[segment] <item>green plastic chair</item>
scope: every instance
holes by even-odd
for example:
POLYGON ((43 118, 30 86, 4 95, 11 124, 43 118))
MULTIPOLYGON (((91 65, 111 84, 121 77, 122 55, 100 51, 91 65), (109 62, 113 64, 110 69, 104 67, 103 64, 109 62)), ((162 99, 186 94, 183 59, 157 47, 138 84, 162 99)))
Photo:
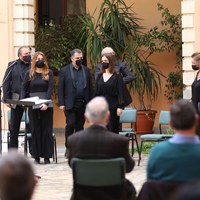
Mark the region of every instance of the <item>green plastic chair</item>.
POLYGON ((136 143, 136 145, 138 153, 139 155, 139 147, 136 134, 135 128, 134 126, 136 122, 136 113, 137 113, 136 109, 130 108, 125 108, 122 113, 120 117, 120 122, 123 126, 123 124, 128 124, 126 123, 130 124, 130 127, 128 128, 122 128, 122 131, 119 132, 119 135, 121 135, 125 136, 129 138, 129 141, 131 141, 131 153, 133 157, 134 151, 134 140, 136 143))
POLYGON ((169 125, 170 113, 171 112, 162 110, 161 112, 160 110, 159 121, 159 133, 155 134, 144 134, 140 136, 141 142, 140 146, 139 155, 138 166, 139 166, 141 159, 142 149, 144 141, 145 142, 158 142, 162 141, 167 140, 173 136, 169 134, 163 134, 162 130, 162 126, 165 125, 169 125))
MULTIPOLYGON (((123 188, 122 186, 125 179, 125 160, 124 158, 102 159, 86 159, 72 158, 70 163, 71 165, 73 176, 73 182, 74 186, 73 199, 78 199, 79 194, 78 194, 80 187, 84 189, 86 187, 92 189, 89 191, 96 191, 97 188, 100 189, 111 186, 119 186, 123 188)), ((89 199, 91 198, 90 193, 87 193, 89 199)), ((123 199, 123 194, 122 193, 122 198, 119 199, 123 199)), ((97 196, 98 198, 98 194, 94 194, 97 196)), ((118 192, 120 191, 115 191, 118 192)))

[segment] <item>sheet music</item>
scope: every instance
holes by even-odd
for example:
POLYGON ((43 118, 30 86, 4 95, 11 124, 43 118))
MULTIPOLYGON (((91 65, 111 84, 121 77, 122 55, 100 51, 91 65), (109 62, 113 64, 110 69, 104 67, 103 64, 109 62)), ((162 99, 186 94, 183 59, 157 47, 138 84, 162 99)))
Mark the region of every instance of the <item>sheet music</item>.
POLYGON ((52 100, 41 99, 40 100, 38 96, 34 97, 26 98, 20 100, 20 101, 27 102, 32 102, 36 105, 42 105, 40 104, 50 103, 51 101, 52 100))

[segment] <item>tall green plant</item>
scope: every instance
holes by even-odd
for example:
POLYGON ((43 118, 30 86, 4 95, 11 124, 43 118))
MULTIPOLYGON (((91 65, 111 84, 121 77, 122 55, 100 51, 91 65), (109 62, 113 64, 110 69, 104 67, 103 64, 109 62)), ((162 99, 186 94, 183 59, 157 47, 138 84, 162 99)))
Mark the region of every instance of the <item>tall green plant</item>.
POLYGON ((85 42, 85 46, 87 46, 87 51, 90 62, 93 65, 99 61, 100 57, 100 53, 102 49, 106 46, 111 46, 119 57, 124 53, 126 49, 130 39, 137 35, 141 28, 142 28, 139 24, 140 20, 135 14, 133 10, 133 5, 129 6, 125 4, 124 0, 105 0, 101 3, 99 14, 96 20, 95 20, 94 16, 88 13, 88 14, 80 18, 84 25, 80 33, 80 37, 82 42, 86 38, 85 42))
POLYGON ((87 46, 89 59, 93 66, 95 64, 100 60, 100 52, 102 48, 106 46, 110 46, 114 49, 116 53, 123 61, 127 62, 129 67, 136 76, 136 80, 130 85, 130 89, 134 92, 138 94, 140 105, 139 109, 143 110, 151 107, 151 102, 157 98, 158 92, 161 85, 160 76, 161 78, 162 74, 155 66, 155 65, 148 60, 150 54, 143 50, 145 47, 142 33, 143 27, 139 24, 141 24, 141 19, 137 17, 133 10, 133 3, 131 6, 127 6, 123 0, 104 0, 101 5, 99 15, 96 21, 93 15, 88 14, 80 18, 85 26, 81 31, 80 35, 87 39, 85 45, 87 46), (149 96, 150 102, 148 106, 145 106, 144 99, 144 95, 145 93, 149 96))
POLYGON ((123 0, 103 0, 101 5, 99 14, 96 20, 93 15, 89 14, 80 18, 83 22, 84 26, 80 33, 81 42, 85 37, 86 39, 84 44, 87 48, 90 62, 93 66, 99 61, 101 49, 106 46, 110 46, 114 49, 116 53, 123 61, 127 62, 129 67, 135 75, 136 79, 130 86, 130 90, 137 94, 140 104, 139 109, 142 110, 151 109, 151 104, 158 96, 161 85, 161 77, 165 77, 150 60, 150 57, 153 53, 158 52, 177 50, 177 55, 181 53, 180 47, 181 35, 175 32, 181 27, 177 22, 178 16, 170 15, 169 10, 162 5, 158 3, 158 10, 161 11, 162 16, 161 25, 161 29, 156 26, 143 33, 144 29, 141 25, 141 19, 137 17, 133 10, 133 5, 127 6, 123 0), (149 100, 146 106, 145 104, 144 99, 145 93, 149 100))
POLYGON ((174 67, 175 70, 169 73, 166 77, 166 89, 164 94, 167 98, 170 103, 174 100, 182 98, 183 90, 185 87, 182 80, 182 71, 181 67, 182 61, 182 40, 181 35, 182 31, 181 24, 181 16, 180 14, 174 15, 170 13, 169 9, 164 7, 161 3, 157 3, 158 9, 161 13, 162 19, 160 22, 161 28, 158 28, 158 26, 156 26, 152 28, 141 37, 138 37, 137 40, 138 44, 145 46, 148 50, 150 56, 152 54, 155 52, 162 52, 167 50, 168 52, 175 51, 176 51, 176 63, 174 67))

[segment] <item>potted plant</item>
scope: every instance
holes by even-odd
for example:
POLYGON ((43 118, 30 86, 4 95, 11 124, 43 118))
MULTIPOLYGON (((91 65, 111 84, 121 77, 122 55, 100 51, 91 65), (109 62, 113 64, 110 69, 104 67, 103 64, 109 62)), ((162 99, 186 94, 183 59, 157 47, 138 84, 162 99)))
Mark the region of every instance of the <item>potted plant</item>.
POLYGON ((176 50, 176 71, 171 72, 167 75, 167 79, 165 95, 171 100, 176 99, 181 97, 184 86, 182 82, 181 60, 182 45, 181 34, 181 15, 174 15, 170 14, 169 9, 164 7, 161 3, 157 3, 158 9, 161 13, 163 19, 160 21, 161 27, 160 29, 156 26, 152 28, 147 32, 141 35, 137 35, 136 39, 136 43, 140 48, 136 47, 134 51, 133 55, 131 55, 132 48, 128 49, 129 53, 127 54, 132 56, 127 59, 127 62, 131 61, 130 65, 135 73, 137 78, 135 82, 131 85, 131 89, 138 95, 140 106, 137 113, 138 113, 136 128, 137 128, 137 133, 152 133, 153 126, 156 113, 157 112, 151 109, 152 101, 156 101, 161 84, 161 77, 164 76, 156 67, 154 64, 149 61, 149 57, 155 52, 172 51, 176 50), (144 98, 144 94, 146 94, 148 101, 147 105, 145 105, 144 98))

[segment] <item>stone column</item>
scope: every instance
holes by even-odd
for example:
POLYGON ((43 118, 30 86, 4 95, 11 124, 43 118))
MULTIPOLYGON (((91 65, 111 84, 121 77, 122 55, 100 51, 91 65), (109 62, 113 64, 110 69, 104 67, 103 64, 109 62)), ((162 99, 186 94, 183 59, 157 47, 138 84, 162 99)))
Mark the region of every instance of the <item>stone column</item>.
POLYGON ((17 51, 20 46, 27 46, 34 47, 35 42, 34 39, 34 0, 14 0, 13 6, 14 6, 13 10, 14 34, 13 45, 15 53, 15 55, 17 55, 17 51))
POLYGON ((197 51, 200 51, 200 1, 198 0, 182 0, 181 4, 182 20, 182 29, 183 27, 182 34, 182 39, 183 43, 182 48, 183 48, 182 52, 183 58, 183 82, 186 86, 186 88, 183 93, 183 98, 188 99, 192 98, 191 97, 191 85, 195 77, 196 73, 192 70, 191 65, 191 54, 197 51))

